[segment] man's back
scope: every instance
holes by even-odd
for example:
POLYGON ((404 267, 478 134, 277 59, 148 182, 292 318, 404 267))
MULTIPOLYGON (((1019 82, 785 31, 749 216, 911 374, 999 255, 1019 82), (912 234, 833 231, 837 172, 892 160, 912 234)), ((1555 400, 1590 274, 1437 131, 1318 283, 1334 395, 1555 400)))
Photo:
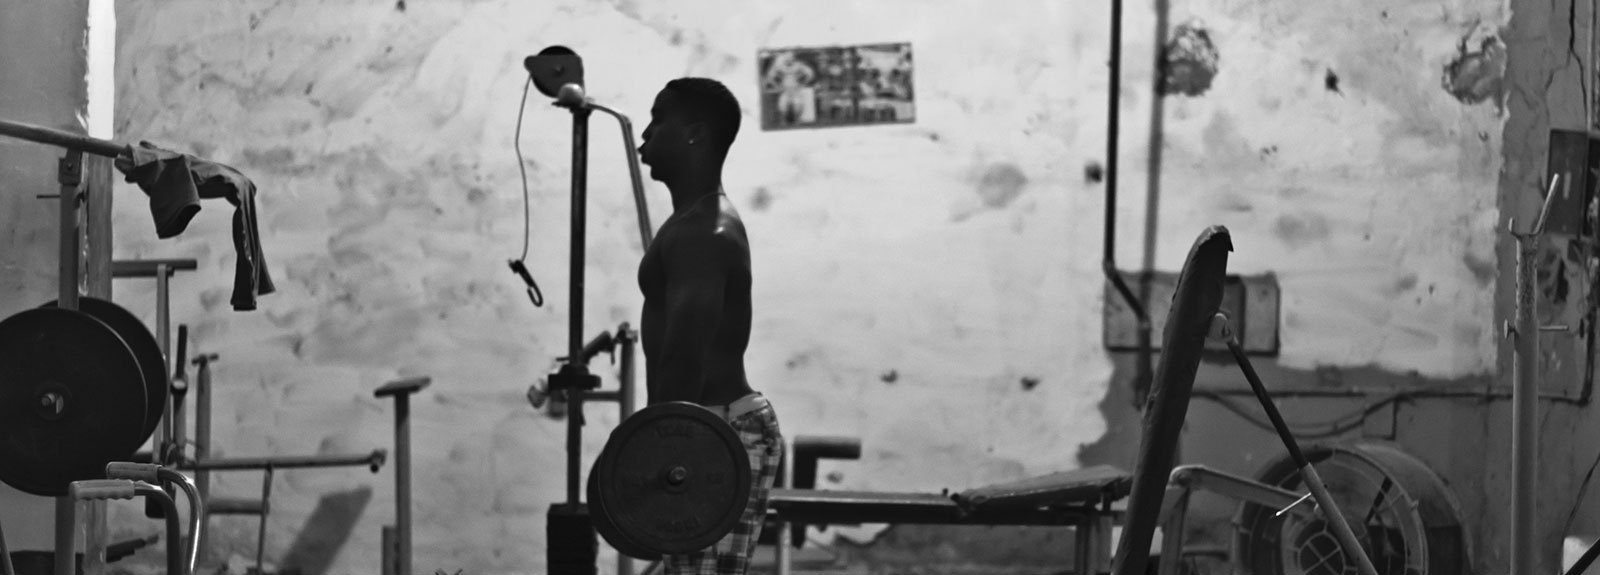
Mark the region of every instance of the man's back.
POLYGON ((646 360, 646 378, 649 403, 678 400, 707 405, 726 405, 752 392, 743 363, 751 328, 751 270, 749 245, 743 224, 730 202, 721 194, 711 194, 665 221, 641 262, 638 279, 644 299, 641 327, 641 338, 646 360))

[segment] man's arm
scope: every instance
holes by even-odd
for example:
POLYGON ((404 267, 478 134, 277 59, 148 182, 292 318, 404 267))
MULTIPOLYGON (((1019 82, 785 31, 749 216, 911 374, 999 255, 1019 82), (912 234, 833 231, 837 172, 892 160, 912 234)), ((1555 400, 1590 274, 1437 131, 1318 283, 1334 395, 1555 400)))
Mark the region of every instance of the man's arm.
POLYGON ((662 372, 655 378, 661 384, 650 392, 661 396, 648 398, 651 404, 669 401, 699 402, 706 384, 706 368, 713 341, 719 327, 724 306, 724 295, 730 264, 737 249, 732 239, 720 234, 692 234, 677 238, 664 259, 666 268, 664 324, 662 333, 658 366, 662 372))

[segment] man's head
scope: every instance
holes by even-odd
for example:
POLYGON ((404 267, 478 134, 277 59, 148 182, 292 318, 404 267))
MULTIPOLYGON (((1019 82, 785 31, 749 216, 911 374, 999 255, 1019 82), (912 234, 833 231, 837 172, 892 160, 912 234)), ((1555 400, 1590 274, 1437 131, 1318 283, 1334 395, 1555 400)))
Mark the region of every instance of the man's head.
POLYGON ((721 82, 705 78, 686 77, 669 81, 657 96, 651 110, 651 120, 643 132, 643 142, 639 150, 643 162, 651 167, 651 178, 663 181, 673 178, 687 170, 719 169, 737 135, 742 120, 738 101, 721 82))

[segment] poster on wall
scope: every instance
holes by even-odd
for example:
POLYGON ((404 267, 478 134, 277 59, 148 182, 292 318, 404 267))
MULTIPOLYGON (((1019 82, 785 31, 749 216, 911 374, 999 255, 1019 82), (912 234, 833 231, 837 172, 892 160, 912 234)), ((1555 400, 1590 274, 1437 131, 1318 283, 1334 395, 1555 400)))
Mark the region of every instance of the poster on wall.
POLYGON ((758 52, 762 129, 768 130, 913 123, 915 118, 912 72, 912 51, 909 42, 846 46, 775 48, 758 52))

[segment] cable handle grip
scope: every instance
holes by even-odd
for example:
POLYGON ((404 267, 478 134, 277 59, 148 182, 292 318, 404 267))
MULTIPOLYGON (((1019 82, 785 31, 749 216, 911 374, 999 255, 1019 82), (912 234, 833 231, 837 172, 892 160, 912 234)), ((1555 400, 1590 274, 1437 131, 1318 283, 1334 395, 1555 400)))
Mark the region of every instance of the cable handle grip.
POLYGON ((72 482, 69 489, 71 497, 74 501, 115 499, 129 500, 135 497, 137 484, 132 481, 117 479, 104 479, 100 480, 86 480, 72 482))
POLYGON ((153 484, 159 484, 159 465, 148 463, 122 462, 112 462, 107 464, 106 471, 108 478, 115 480, 126 480, 141 481, 153 484))

